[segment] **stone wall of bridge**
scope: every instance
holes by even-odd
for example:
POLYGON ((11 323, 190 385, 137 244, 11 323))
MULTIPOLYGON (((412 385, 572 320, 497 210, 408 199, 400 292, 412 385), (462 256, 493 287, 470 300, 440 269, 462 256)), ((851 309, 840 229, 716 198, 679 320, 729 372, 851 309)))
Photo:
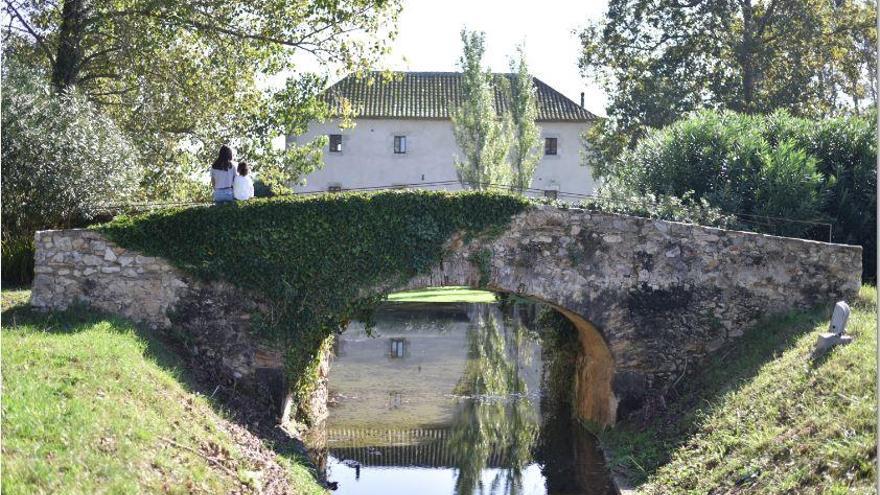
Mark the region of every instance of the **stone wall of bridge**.
MULTIPOLYGON (((611 424, 618 414, 641 406, 686 373, 696 371, 705 357, 771 315, 854 297, 861 283, 861 248, 710 228, 627 216, 535 206, 515 217, 503 233, 491 239, 450 238, 443 262, 430 273, 380 290, 452 285, 481 286, 547 303, 569 318, 579 330, 582 352, 575 378, 579 415, 600 423, 611 424)), ((162 259, 145 256, 114 245, 98 233, 86 230, 38 232, 32 304, 41 309, 63 309, 78 302, 158 328, 172 329, 190 353, 193 361, 216 374, 218 380, 259 384, 258 374, 281 369, 281 353, 262 345, 252 331, 253 316, 269 311, 269 305, 223 282, 203 282, 181 272, 162 259)))

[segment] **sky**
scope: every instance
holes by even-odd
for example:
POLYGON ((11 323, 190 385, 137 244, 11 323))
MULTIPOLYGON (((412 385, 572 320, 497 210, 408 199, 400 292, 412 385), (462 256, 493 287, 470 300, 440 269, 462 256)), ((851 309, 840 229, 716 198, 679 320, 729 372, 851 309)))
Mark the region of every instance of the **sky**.
POLYGON ((590 20, 599 20, 607 7, 607 0, 404 0, 403 9, 398 22, 399 34, 392 47, 392 53, 376 68, 381 69, 418 71, 458 71, 457 63, 462 51, 460 32, 463 27, 486 32, 486 52, 483 63, 497 73, 509 71, 509 57, 514 56, 517 43, 524 43, 526 58, 532 74, 574 101, 579 102, 581 92, 585 92, 585 107, 596 114, 605 116, 605 94, 594 82, 581 78, 577 65, 580 49, 577 32, 590 20))

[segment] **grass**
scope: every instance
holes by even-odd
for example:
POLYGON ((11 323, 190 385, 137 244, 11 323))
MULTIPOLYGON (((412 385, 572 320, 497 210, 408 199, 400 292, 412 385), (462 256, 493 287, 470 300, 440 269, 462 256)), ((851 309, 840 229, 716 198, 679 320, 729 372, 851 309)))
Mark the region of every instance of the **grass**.
POLYGON ((459 286, 453 286, 451 287, 437 287, 418 290, 400 292, 388 295, 387 300, 393 302, 424 302, 441 303, 454 302, 477 303, 489 303, 497 301, 495 293, 488 291, 459 286))
MULTIPOLYGON (((2 480, 3 494, 66 493, 258 493, 262 485, 263 464, 246 455, 234 436, 230 424, 205 397, 191 392, 184 384, 183 370, 174 353, 124 320, 104 317, 82 309, 44 315, 33 313, 26 307, 29 291, 3 291, 2 296, 2 391, 2 480)), ((323 493, 307 469, 290 460, 281 460, 290 483, 299 493, 323 493)))
POLYGON ((666 411, 646 425, 634 418, 600 434, 600 439, 609 456, 611 467, 637 485, 637 494, 781 494, 785 493, 814 494, 874 493, 876 451, 876 374, 876 288, 864 286, 852 308, 848 329, 855 342, 838 348, 815 362, 810 356, 818 333, 827 331, 829 312, 825 310, 788 315, 752 329, 732 349, 713 360, 710 367, 682 385, 666 411))

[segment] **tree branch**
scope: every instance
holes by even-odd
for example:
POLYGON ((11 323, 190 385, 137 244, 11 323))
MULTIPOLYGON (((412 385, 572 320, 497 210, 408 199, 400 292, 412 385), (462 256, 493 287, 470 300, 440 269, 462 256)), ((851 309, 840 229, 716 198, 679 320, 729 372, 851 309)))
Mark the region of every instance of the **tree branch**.
POLYGON ((38 45, 44 52, 51 64, 54 64, 54 58, 52 55, 51 50, 42 36, 35 32, 15 7, 11 0, 6 0, 7 10, 16 18, 17 18, 24 28, 36 41, 38 45))

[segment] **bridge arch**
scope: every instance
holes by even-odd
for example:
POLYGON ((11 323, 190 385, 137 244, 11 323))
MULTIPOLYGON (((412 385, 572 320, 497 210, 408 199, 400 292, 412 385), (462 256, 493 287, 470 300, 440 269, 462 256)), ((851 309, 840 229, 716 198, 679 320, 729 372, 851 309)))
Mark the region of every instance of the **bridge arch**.
MULTIPOLYGON (((581 417, 609 425, 624 411, 636 408, 687 373, 699 369, 701 361, 766 316, 854 297, 861 284, 861 248, 574 209, 529 206, 493 235, 471 238, 455 233, 444 243, 442 260, 424 274, 405 280, 390 280, 365 290, 364 296, 422 287, 460 285, 511 293, 551 305, 578 327, 584 359, 578 369, 578 407, 581 417)), ((40 231, 36 239, 35 276, 31 304, 42 309, 63 309, 78 301, 158 327, 176 326, 186 332, 195 360, 213 367, 218 377, 241 383, 255 380, 256 370, 279 365, 271 350, 262 349, 254 337, 250 315, 261 310, 260 302, 221 282, 201 280, 174 267, 169 261, 117 246, 100 233, 88 230, 40 231)))

